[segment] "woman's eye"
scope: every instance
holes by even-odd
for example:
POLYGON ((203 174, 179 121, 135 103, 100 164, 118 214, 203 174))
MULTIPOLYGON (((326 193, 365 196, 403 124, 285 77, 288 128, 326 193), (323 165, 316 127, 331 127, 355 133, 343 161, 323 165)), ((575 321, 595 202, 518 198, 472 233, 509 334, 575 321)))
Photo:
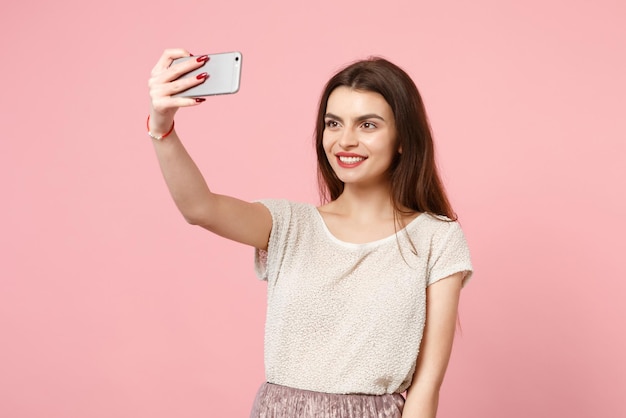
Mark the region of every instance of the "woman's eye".
POLYGON ((372 129, 376 128, 376 125, 374 123, 370 122, 364 122, 362 125, 363 128, 368 129, 372 129))
POLYGON ((331 128, 337 127, 338 125, 337 121, 329 120, 325 122, 326 127, 331 128))

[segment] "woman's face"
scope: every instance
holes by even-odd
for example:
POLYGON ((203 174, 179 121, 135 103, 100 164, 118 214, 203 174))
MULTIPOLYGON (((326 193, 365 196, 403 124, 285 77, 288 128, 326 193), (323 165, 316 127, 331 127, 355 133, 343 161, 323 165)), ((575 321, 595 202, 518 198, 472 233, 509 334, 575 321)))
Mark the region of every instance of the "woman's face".
POLYGON ((347 185, 351 184, 367 186, 388 182, 388 170, 396 154, 401 152, 397 145, 394 116, 391 108, 381 94, 368 91, 356 90, 342 86, 335 89, 328 98, 323 136, 323 146, 331 166, 339 179, 347 185))

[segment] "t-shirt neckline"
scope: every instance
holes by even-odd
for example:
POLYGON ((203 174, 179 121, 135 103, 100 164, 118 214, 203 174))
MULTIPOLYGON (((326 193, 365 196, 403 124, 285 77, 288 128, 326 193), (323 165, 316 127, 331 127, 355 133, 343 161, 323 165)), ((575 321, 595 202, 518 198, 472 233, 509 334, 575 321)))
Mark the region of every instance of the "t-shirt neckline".
POLYGON ((397 231, 396 233, 386 237, 365 243, 354 243, 341 240, 334 235, 328 228, 318 208, 312 205, 310 207, 316 215, 319 225, 331 241, 343 247, 355 249, 365 249, 379 246, 396 239, 397 235, 406 231, 415 224, 419 222, 420 219, 424 217, 425 213, 420 213, 417 217, 412 220, 403 228, 397 231))

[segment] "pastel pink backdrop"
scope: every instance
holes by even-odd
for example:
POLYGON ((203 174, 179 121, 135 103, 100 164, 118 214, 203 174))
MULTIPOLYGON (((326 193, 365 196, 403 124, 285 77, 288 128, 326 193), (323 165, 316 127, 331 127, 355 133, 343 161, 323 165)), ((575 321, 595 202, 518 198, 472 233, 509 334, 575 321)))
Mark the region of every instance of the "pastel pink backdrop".
POLYGON ((0 157, 0 276, 0 416, 14 418, 246 417, 257 387, 263 380, 262 348, 265 286, 254 278, 251 249, 222 240, 185 223, 168 196, 145 131, 148 73, 164 47, 183 46, 196 53, 242 50, 244 57, 242 87, 238 95, 212 98, 200 107, 179 112, 177 128, 214 190, 247 199, 281 197, 317 202, 311 139, 316 102, 323 83, 340 65, 376 53, 401 65, 414 77, 425 99, 435 133, 442 172, 472 248, 476 274, 464 292, 461 309, 462 332, 458 337, 442 395, 439 417, 626 417, 625 306, 625 268, 626 90, 626 5, 618 0, 580 1, 318 1, 313 4, 279 0, 262 2, 138 1, 91 2, 63 0, 4 4, 1 15, 2 75, 0 157))

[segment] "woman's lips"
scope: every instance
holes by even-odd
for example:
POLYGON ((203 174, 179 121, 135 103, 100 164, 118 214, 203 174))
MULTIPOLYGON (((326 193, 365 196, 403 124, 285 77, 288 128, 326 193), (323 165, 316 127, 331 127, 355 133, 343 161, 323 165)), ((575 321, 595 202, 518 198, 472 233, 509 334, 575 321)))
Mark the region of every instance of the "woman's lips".
POLYGON ((347 168, 351 168, 355 167, 359 165, 366 160, 366 157, 357 154, 340 153, 336 154, 337 160, 339 166, 347 168))

